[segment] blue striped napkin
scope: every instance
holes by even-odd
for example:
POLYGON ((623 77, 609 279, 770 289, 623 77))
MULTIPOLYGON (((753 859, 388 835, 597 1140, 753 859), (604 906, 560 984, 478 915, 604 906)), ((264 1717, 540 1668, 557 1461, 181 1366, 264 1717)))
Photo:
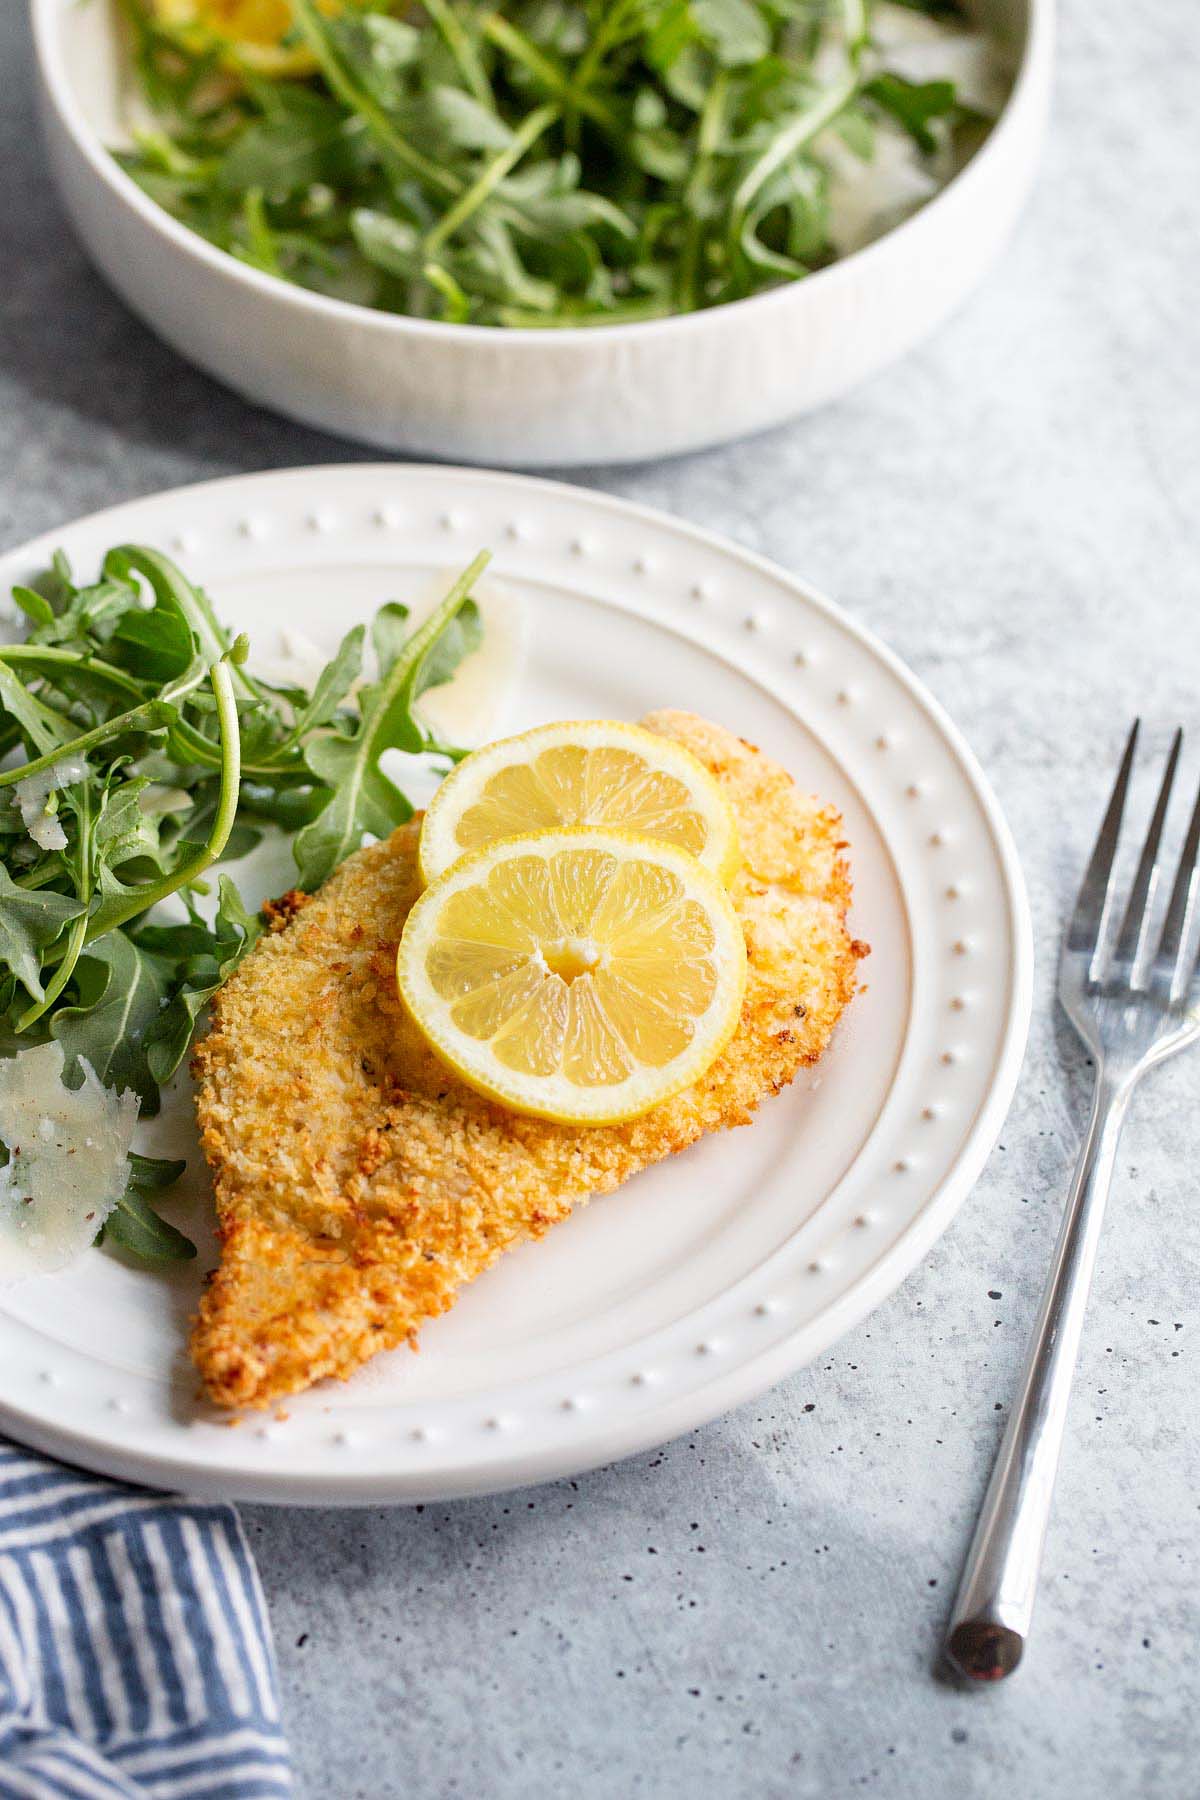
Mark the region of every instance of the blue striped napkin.
POLYGON ((261 1588, 237 1515, 229 1506, 178 1499, 92 1477, 0 1441, 0 1800, 286 1800, 292 1793, 289 1758, 280 1723, 273 1650, 261 1588))

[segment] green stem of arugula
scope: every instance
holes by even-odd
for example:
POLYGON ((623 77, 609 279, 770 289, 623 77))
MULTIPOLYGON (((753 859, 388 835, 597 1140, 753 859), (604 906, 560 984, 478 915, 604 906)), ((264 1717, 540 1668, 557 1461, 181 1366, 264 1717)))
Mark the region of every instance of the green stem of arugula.
POLYGON ((465 322, 470 316, 470 300, 449 271, 428 256, 420 268, 425 280, 445 302, 441 318, 447 322, 465 322))
POLYGON ((475 181, 429 232, 425 244, 426 253, 432 257, 445 241, 451 237, 482 204, 537 140, 560 116, 560 107, 547 102, 528 116, 507 146, 495 156, 475 181))
MULTIPOLYGON (((31 1005, 15 1022, 14 1033, 19 1035, 40 1019, 56 1002, 72 975, 87 938, 88 917, 86 910, 71 922, 64 953, 51 979, 45 988, 42 1000, 31 1005)), ((76 785, 75 802, 78 828, 76 853, 79 871, 77 897, 86 909, 92 899, 90 841, 92 825, 92 810, 88 783, 84 781, 76 785)))
POLYGON ((86 753, 108 739, 143 723, 152 729, 170 721, 174 708, 163 699, 154 699, 128 711, 46 753, 0 773, 0 789, 19 782, 52 767, 61 760, 86 753))
POLYGON ((215 816, 205 846, 190 860, 177 867, 159 882, 141 887, 132 896, 116 898, 102 905, 88 918, 85 942, 91 942, 145 912, 181 888, 189 885, 220 857, 232 829, 238 805, 241 769, 239 721, 229 656, 225 656, 211 667, 210 676, 220 729, 221 777, 215 816))
POLYGON ((267 218, 265 196, 261 186, 247 189, 243 202, 242 211, 247 241, 245 255, 252 265, 271 275, 282 278, 284 273, 278 254, 275 236, 267 218))
POLYGON ((861 83, 856 61, 839 82, 823 92, 813 104, 795 117, 776 137, 745 174, 734 193, 732 232, 735 241, 758 192, 774 173, 830 124, 853 99, 861 83))
POLYGON ((587 50, 570 75, 564 100, 564 133, 568 147, 578 149, 580 111, 595 73, 611 42, 617 37, 619 25, 627 10, 628 0, 615 0, 597 25, 587 50))
POLYGON ((746 173, 734 194, 732 212, 732 236, 737 241, 756 194, 770 177, 797 152, 828 127, 853 99, 860 88, 862 55, 869 42, 869 28, 864 0, 841 0, 846 49, 847 67, 842 79, 823 92, 813 104, 802 112, 778 135, 746 173))
POLYGON ((46 1013, 58 998, 72 975, 86 942, 88 920, 86 916, 81 915, 72 922, 64 953, 54 975, 44 990, 43 1000, 27 1009, 18 1019, 13 1027, 14 1035, 20 1035, 46 1013))
POLYGON ((620 121, 600 102, 589 95, 575 92, 570 78, 503 16, 493 12, 484 16, 480 23, 481 32, 495 45, 523 65, 560 104, 571 105, 600 126, 610 135, 619 139, 621 134, 620 121))
POLYGON ((714 79, 701 112, 697 131, 696 160, 685 190, 685 205, 689 216, 681 264, 679 283, 680 309, 686 311, 695 310, 697 305, 697 268, 703 232, 696 202, 706 180, 721 136, 728 88, 728 74, 722 69, 714 79))
POLYGON ((564 98, 570 83, 562 71, 521 32, 503 16, 495 12, 482 16, 479 29, 486 38, 520 62, 550 90, 564 98))
POLYGON ((842 10, 847 54, 851 62, 856 66, 870 40, 870 29, 864 0, 842 0, 842 10))
POLYGON ((143 685, 113 665, 80 653, 56 647, 22 643, 0 647, 0 662, 16 665, 25 664, 35 667, 41 667, 50 674, 65 666, 71 666, 82 670, 123 694, 144 699, 143 685))
MULTIPOLYGON (((100 742, 115 728, 126 728, 134 715, 153 703, 145 700, 144 685, 113 665, 78 652, 27 643, 0 647, 0 664, 24 665, 42 669, 51 676, 66 667, 76 668, 124 695, 138 698, 140 705, 102 727, 94 741, 100 742)), ((186 753, 176 760, 188 760, 200 766, 216 769, 220 766, 220 747, 179 717, 169 725, 177 745, 186 753)), ((74 751, 82 740, 64 740, 34 761, 0 775, 0 786, 22 778, 74 751)), ((201 662, 195 681, 191 680, 191 667, 185 684, 168 687, 155 700, 169 699, 191 690, 207 674, 207 665, 201 662)), ((55 714, 70 726, 64 714, 55 714)))
POLYGON ((430 616, 404 644, 383 685, 378 716, 384 718, 396 700, 403 696, 411 708, 411 697, 426 660, 444 631, 469 599, 474 585, 490 562, 492 553, 484 549, 455 580, 445 597, 430 616))
POLYGON ((446 0, 424 0, 424 9, 434 24, 454 59, 468 91, 490 111, 496 112, 496 102, 490 83, 475 48, 453 8, 446 0))
POLYGON ((622 27, 631 10, 630 0, 616 0, 601 19, 593 35, 591 43, 570 78, 571 102, 577 105, 578 97, 584 95, 603 57, 620 38, 622 27))
MULTIPOLYGON (((222 657, 231 656, 233 681, 245 696, 279 717, 277 705, 244 666, 248 646, 243 636, 232 644, 204 591, 193 586, 171 560, 154 550, 133 544, 112 549, 104 560, 104 570, 126 580, 132 571, 149 581, 158 605, 184 622, 201 648, 200 675, 222 657)), ((181 716, 171 724, 171 736, 181 753, 177 760, 190 761, 202 767, 217 769, 221 761, 219 747, 181 716)))
POLYGON ((404 644, 386 682, 387 704, 381 711, 385 712, 392 701, 407 689, 410 696, 426 660, 442 633, 470 598, 473 587, 492 559, 492 551, 482 550, 455 580, 445 598, 430 616, 404 644))
MULTIPOLYGON (((143 546, 125 545, 109 551, 104 560, 104 571, 127 581, 131 572, 141 575, 151 585, 158 607, 182 620, 198 644, 202 668, 207 668, 230 653, 232 646, 228 633, 221 624, 206 594, 192 585, 172 561, 157 551, 143 546)), ((245 654, 234 655, 232 675, 235 685, 242 693, 270 710, 277 710, 270 698, 244 667, 245 654)))
POLYGON ((135 126, 130 134, 138 151, 166 174, 194 180, 198 183, 204 183, 211 179, 219 167, 219 157, 198 158, 185 152, 162 131, 135 126))
POLYGON ((330 43, 323 23, 310 0, 290 0, 294 18, 318 63, 330 87, 350 110, 358 112, 366 121, 378 141, 398 162, 444 193, 457 194, 462 189, 456 177, 417 151, 395 128, 381 107, 347 73, 330 43))

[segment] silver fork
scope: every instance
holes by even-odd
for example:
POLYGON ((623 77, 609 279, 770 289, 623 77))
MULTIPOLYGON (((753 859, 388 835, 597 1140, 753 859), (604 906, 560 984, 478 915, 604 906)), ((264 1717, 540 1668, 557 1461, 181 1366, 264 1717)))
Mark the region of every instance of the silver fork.
POLYGON ((1121 1130, 1134 1088, 1146 1071, 1200 1038, 1200 1008, 1191 1003, 1200 936, 1200 794, 1195 803, 1161 930, 1155 930, 1163 875, 1158 855, 1183 734, 1175 735, 1121 925, 1116 933, 1115 861, 1139 733, 1135 721, 1063 944, 1059 976, 1059 1001, 1095 1061, 1095 1087, 1091 1114, 1024 1373, 1020 1394, 1005 1431, 965 1565, 945 1642, 946 1656, 959 1674, 978 1682, 1001 1679, 1018 1667, 1027 1639, 1091 1279, 1121 1130))

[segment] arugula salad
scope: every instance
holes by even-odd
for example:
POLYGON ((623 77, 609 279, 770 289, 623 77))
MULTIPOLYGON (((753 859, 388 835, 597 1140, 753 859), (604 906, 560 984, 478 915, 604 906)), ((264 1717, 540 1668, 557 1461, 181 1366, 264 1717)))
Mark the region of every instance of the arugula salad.
POLYGON ((182 1173, 183 1164, 129 1153, 134 1123, 159 1111, 160 1091, 187 1054, 202 1008, 265 929, 262 916, 247 910, 231 877, 211 866, 246 855, 269 830, 290 835, 299 887, 312 892, 368 835, 383 836, 412 815, 411 804, 379 765, 383 751, 398 750, 456 761, 462 752, 440 742, 414 710, 423 692, 448 680, 483 630, 471 590, 489 559, 481 552, 422 625, 410 630, 406 607, 392 601, 378 609, 369 634, 374 667, 363 680, 368 632, 353 626, 311 687, 266 683, 248 665, 248 640, 225 629, 205 594, 158 550, 126 544, 107 552, 97 581, 80 586, 62 556, 36 587, 16 586, 12 598, 29 625, 23 642, 0 644, 0 1214, 0 1263, 19 1268, 32 1246, 63 1256, 103 1234, 134 1258, 156 1264, 194 1255, 194 1246, 156 1212, 155 1197, 182 1173), (89 1212, 89 1197, 115 1169, 122 1187, 89 1212), (64 1216, 63 1194, 79 1203, 64 1216))
POLYGON ((328 295, 409 316, 500 327, 565 327, 657 318, 734 301, 807 275, 878 232, 945 183, 978 144, 989 121, 979 82, 961 79, 965 50, 982 46, 953 0, 543 0, 233 0, 125 0, 143 114, 118 162, 159 205, 213 244, 259 270, 328 295))

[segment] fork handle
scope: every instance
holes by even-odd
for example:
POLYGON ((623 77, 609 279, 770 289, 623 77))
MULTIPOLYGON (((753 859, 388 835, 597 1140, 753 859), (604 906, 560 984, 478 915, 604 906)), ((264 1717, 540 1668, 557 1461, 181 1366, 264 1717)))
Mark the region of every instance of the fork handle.
POLYGON ((1111 1078, 1099 1063, 1092 1110, 1022 1380, 1019 1401, 1010 1415, 985 1496, 956 1597, 944 1648, 959 1674, 976 1681, 995 1681, 1010 1675, 1020 1661, 1029 1632, 1054 1483, 1064 1435, 1070 1393, 1108 1192, 1132 1083, 1111 1078))

